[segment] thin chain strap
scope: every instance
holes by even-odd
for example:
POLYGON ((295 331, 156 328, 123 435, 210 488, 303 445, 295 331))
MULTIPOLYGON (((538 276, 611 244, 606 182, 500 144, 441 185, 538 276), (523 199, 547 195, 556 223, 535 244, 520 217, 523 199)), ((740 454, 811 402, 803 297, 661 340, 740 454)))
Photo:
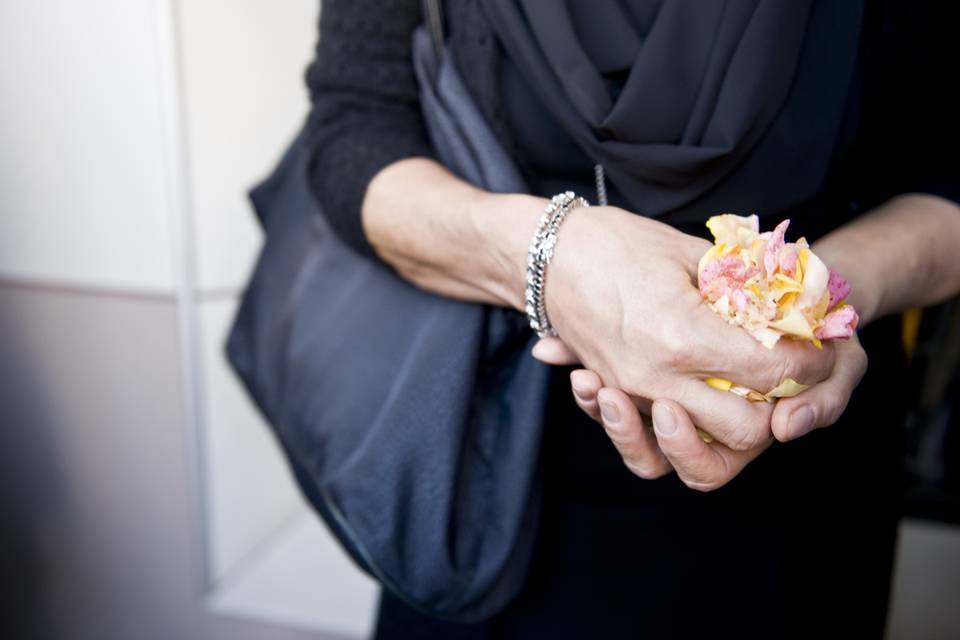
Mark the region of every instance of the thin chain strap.
POLYGON ((597 196, 597 201, 600 206, 605 206, 608 204, 604 170, 602 164, 597 163, 594 167, 595 180, 597 196))
POLYGON ((431 34, 436 52, 438 56, 442 53, 445 38, 443 27, 443 18, 441 0, 423 0, 423 10, 428 27, 431 34))

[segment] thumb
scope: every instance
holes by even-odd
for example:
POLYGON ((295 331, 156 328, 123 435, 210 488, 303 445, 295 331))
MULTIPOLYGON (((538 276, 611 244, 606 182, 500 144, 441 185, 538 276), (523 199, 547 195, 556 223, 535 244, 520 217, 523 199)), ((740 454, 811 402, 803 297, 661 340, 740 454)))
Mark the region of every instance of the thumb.
POLYGON ((778 440, 785 442, 801 437, 814 429, 829 426, 836 422, 844 412, 851 395, 865 373, 867 366, 867 356, 855 335, 838 349, 836 363, 832 376, 794 397, 778 399, 773 415, 771 427, 774 435, 778 440))

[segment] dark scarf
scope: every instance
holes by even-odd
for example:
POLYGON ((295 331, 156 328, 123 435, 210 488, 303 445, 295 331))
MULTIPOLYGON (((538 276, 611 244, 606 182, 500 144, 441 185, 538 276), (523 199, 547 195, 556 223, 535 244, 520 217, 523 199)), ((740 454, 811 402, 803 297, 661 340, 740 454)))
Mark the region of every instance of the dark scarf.
POLYGON ((780 211, 815 194, 821 187, 835 145, 856 58, 862 15, 861 0, 550 0, 487 0, 487 14, 512 62, 542 98, 562 127, 590 158, 603 165, 610 181, 638 212, 648 216, 697 217, 710 207, 780 211), (758 195, 756 184, 765 185, 758 195))

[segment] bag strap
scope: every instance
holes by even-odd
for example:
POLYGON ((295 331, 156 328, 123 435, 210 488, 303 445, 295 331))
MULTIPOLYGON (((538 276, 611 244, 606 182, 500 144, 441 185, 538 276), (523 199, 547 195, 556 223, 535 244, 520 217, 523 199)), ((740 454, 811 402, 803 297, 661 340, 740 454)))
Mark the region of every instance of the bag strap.
POLYGON ((431 34, 435 50, 438 57, 442 54, 445 38, 443 17, 442 0, 423 0, 423 13, 429 30, 431 34))

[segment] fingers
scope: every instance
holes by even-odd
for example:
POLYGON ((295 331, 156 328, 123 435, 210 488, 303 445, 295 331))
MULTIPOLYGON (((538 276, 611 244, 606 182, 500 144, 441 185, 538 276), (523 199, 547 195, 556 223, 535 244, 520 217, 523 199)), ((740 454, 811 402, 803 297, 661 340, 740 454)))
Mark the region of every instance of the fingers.
MULTIPOLYGON (((717 371, 708 374, 712 376, 728 379, 736 384, 757 390, 761 393, 767 393, 786 379, 790 378, 800 383, 814 385, 825 380, 832 374, 836 358, 835 350, 832 344, 828 343, 818 350, 812 343, 798 341, 782 337, 771 351, 743 331, 737 330, 754 343, 749 348, 735 352, 730 350, 723 354, 717 354, 717 371)), ((726 342, 722 348, 726 351, 732 345, 726 342)))
POLYGON ((853 391, 859 383, 866 371, 867 365, 867 356, 857 337, 853 337, 837 345, 837 363, 832 375, 825 381, 792 398, 783 398, 778 401, 773 414, 771 426, 774 436, 779 440, 784 442, 798 438, 808 433, 812 430, 834 424, 843 413, 853 391))
POLYGON ((708 433, 721 443, 734 450, 743 451, 754 449, 760 446, 770 438, 770 421, 773 413, 774 405, 764 402, 754 402, 732 393, 715 389, 709 386, 703 380, 689 379, 671 386, 670 393, 672 398, 682 404, 693 423, 708 433))
POLYGON ((555 336, 540 339, 534 346, 532 350, 532 354, 535 359, 550 365, 574 365, 579 364, 579 359, 566 345, 560 338, 555 336))
POLYGON ((696 377, 717 377, 730 380, 737 384, 765 393, 771 390, 787 378, 809 385, 816 384, 828 378, 832 374, 836 356, 834 346, 828 342, 819 349, 811 343, 782 337, 773 349, 768 349, 740 327, 731 326, 702 303, 698 308, 695 327, 684 329, 685 341, 680 343, 686 354, 680 359, 691 362, 710 363, 705 367, 690 366, 686 371, 696 377))
POLYGON ((751 461, 770 445, 772 437, 757 447, 748 451, 734 451, 719 443, 705 444, 697 433, 696 428, 688 413, 675 401, 659 399, 654 402, 652 411, 655 435, 660 450, 685 484, 690 488, 701 491, 711 491, 724 485, 736 476, 751 461))
POLYGON ((571 385, 575 401, 580 408, 589 416, 598 422, 601 422, 600 408, 597 400, 597 396, 602 386, 601 380, 595 372, 584 369, 572 371, 570 377, 571 385))
POLYGON ((601 388, 597 397, 601 415, 601 422, 608 436, 621 456, 628 469, 640 478, 654 479, 669 473, 672 469, 669 463, 659 450, 654 434, 644 426, 643 420, 633 401, 622 391, 609 388, 601 388))

